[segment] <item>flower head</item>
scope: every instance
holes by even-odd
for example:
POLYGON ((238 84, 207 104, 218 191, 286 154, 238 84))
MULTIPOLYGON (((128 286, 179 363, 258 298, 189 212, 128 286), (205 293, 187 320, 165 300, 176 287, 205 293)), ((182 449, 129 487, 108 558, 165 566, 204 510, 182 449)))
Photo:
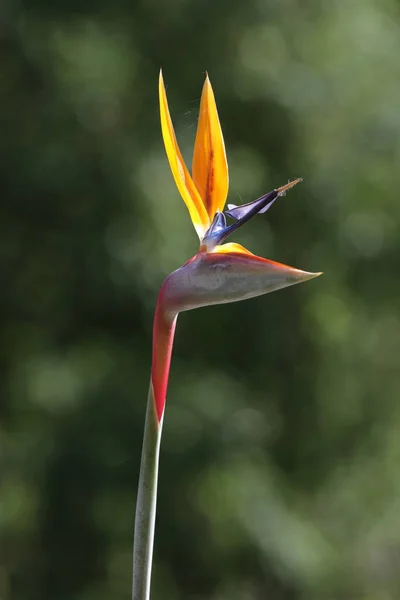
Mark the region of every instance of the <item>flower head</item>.
POLYGON ((196 255, 181 267, 169 275, 162 286, 157 305, 153 336, 153 353, 152 382, 157 413, 160 421, 164 410, 173 336, 178 312, 209 305, 226 303, 254 297, 316 277, 321 274, 307 272, 256 256, 238 243, 222 243, 234 232, 257 214, 265 213, 278 198, 302 180, 297 179, 264 195, 257 199, 241 206, 228 204, 228 210, 224 211, 229 185, 228 168, 224 142, 212 87, 207 74, 202 93, 198 125, 194 149, 191 175, 182 157, 176 138, 169 111, 163 78, 160 71, 159 87, 161 125, 166 152, 175 182, 187 208, 200 241, 200 248, 196 255))

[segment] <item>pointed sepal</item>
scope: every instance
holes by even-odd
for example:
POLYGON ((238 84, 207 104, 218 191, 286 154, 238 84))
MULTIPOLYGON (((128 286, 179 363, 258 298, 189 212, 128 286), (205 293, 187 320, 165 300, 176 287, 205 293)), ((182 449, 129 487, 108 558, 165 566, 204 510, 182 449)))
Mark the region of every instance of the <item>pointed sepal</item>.
POLYGON ((165 87, 161 71, 160 70, 159 83, 159 94, 161 125, 163 138, 168 159, 175 182, 180 193, 188 208, 191 219, 200 239, 201 239, 210 224, 210 220, 202 199, 185 164, 177 142, 169 110, 165 87))
POLYGON ((226 201, 229 183, 228 170, 224 141, 212 87, 207 74, 203 89, 201 99, 198 125, 194 149, 192 169, 194 183, 202 199, 211 223, 217 211, 222 211, 226 201))

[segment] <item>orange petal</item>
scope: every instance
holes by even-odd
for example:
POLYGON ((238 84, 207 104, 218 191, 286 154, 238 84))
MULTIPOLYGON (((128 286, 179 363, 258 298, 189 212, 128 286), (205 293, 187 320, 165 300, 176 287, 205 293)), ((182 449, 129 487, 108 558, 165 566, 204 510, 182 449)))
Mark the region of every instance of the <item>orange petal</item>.
POLYGON ((199 119, 194 151, 192 170, 194 183, 202 198, 211 222, 217 210, 222 212, 227 196, 229 183, 227 162, 224 143, 213 92, 209 79, 207 75, 202 92, 199 119))
POLYGON ((206 209, 186 166, 178 146, 169 111, 165 88, 161 71, 160 70, 159 85, 159 90, 160 110, 162 133, 168 159, 173 176, 178 189, 188 208, 191 220, 201 240, 210 223, 206 209))
POLYGON ((220 245, 215 247, 212 251, 212 253, 239 253, 252 256, 256 256, 254 254, 249 251, 241 245, 237 243, 225 243, 227 244, 220 245))

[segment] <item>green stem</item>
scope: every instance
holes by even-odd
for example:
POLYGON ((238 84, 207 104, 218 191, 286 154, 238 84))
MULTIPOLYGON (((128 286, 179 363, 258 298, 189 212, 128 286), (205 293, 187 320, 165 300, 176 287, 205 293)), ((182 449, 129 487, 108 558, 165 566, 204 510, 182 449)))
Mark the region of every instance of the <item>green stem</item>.
POLYGON ((150 384, 146 415, 139 481, 136 510, 134 538, 132 600, 149 600, 151 577, 154 536, 156 509, 159 455, 162 423, 158 421, 153 394, 152 384, 150 384))

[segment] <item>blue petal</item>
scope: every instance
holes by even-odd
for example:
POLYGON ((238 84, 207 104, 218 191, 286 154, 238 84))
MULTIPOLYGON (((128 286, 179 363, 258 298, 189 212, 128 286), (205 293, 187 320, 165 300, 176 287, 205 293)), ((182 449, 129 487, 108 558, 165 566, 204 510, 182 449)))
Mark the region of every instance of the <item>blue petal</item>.
POLYGON ((226 228, 226 218, 224 213, 218 211, 215 215, 213 220, 207 232, 207 237, 217 233, 226 228))
POLYGON ((251 213, 251 216, 257 214, 262 214, 266 212, 272 205, 275 201, 278 196, 278 192, 274 189, 273 191, 255 200, 245 204, 238 206, 232 204, 228 204, 228 211, 225 211, 225 214, 229 217, 236 220, 240 220, 246 217, 251 213))
POLYGON ((203 239, 203 243, 210 249, 220 244, 229 236, 257 214, 264 213, 269 209, 281 193, 276 189, 261 197, 256 200, 240 206, 228 205, 229 210, 224 213, 217 212, 210 226, 203 239), (227 226, 225 215, 236 221, 227 226))

